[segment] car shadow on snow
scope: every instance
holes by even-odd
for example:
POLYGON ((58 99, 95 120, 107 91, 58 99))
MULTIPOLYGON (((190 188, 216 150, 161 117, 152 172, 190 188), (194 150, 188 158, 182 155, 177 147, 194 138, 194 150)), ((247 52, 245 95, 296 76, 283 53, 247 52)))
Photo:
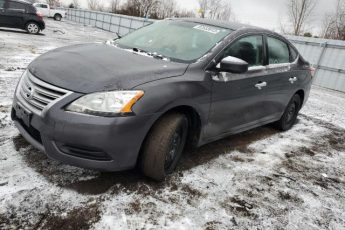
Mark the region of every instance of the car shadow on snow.
MULTIPOLYGON (((270 126, 264 126, 214 142, 193 150, 187 150, 181 160, 180 164, 175 173, 167 177, 166 182, 158 183, 153 181, 143 176, 138 169, 121 172, 105 173, 69 166, 59 162, 50 159, 44 154, 36 150, 29 144, 25 140, 21 135, 14 137, 13 141, 15 148, 22 156, 27 165, 39 173, 49 181, 55 185, 64 188, 73 190, 81 194, 90 195, 95 195, 108 192, 117 193, 121 191, 130 192, 146 193, 152 190, 156 191, 160 189, 176 187, 179 183, 180 179, 185 171, 204 164, 221 155, 235 150, 243 153, 246 160, 250 159, 254 153, 248 146, 253 142, 264 139, 277 133, 278 131, 270 126)), ((234 156, 233 161, 243 161, 245 160, 234 156)), ((185 190, 193 194, 196 193, 186 186, 185 190)))
POLYGON ((0 28, 0 32, 9 32, 21 34, 33 35, 40 36, 44 36, 46 35, 41 33, 35 34, 30 34, 26 31, 22 30, 10 29, 0 28))

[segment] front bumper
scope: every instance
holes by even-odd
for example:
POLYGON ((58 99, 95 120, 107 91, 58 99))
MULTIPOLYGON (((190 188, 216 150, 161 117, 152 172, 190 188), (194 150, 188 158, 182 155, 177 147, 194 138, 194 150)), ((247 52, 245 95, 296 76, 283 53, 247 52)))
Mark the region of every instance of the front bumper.
MULTIPOLYGON (((116 117, 99 117, 67 112, 61 109, 67 104, 78 96, 73 94, 54 104, 44 115, 36 115, 34 112, 30 117, 29 121, 22 121, 19 110, 24 105, 15 97, 13 104, 12 119, 24 138, 35 147, 45 153, 51 158, 75 166, 103 171, 119 171, 129 169, 135 167, 141 146, 150 128, 159 115, 157 114, 142 116, 116 117)), ((27 111, 29 109, 23 108, 27 111)))

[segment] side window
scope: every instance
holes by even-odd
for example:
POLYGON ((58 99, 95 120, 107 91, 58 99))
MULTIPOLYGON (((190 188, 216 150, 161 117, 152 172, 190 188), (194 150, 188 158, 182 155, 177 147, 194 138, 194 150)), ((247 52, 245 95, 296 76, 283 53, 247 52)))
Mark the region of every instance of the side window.
POLYGON ((30 13, 36 13, 37 11, 37 9, 32 5, 27 5, 27 12, 30 13))
POLYGON ((298 57, 298 53, 294 48, 290 46, 290 62, 294 62, 297 58, 298 57))
POLYGON ((8 5, 8 9, 12 10, 17 11, 25 12, 26 8, 26 6, 24 4, 16 2, 12 2, 10 1, 8 5))
POLYGON ((4 0, 0 0, 0 8, 4 8, 4 5, 5 1, 4 0))
POLYGON ((47 5, 42 4, 41 7, 42 8, 48 8, 47 5))
POLYGON ((225 49, 223 56, 223 58, 228 56, 232 56, 238 58, 239 58, 245 61, 250 65, 248 66, 259 66, 263 65, 263 37, 261 36, 249 36, 240 39, 231 44, 230 46, 225 49))
POLYGON ((269 64, 274 64, 289 63, 290 61, 290 57, 288 45, 284 42, 278 39, 273 38, 271 37, 267 37, 268 49, 269 64))

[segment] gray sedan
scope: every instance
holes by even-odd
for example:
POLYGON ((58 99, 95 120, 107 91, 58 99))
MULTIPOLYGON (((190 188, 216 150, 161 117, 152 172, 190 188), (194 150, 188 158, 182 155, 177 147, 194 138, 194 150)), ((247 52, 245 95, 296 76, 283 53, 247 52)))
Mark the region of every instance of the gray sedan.
POLYGON ((13 104, 12 118, 23 136, 34 146, 44 152, 50 157, 72 165, 104 171, 116 171, 129 169, 139 166, 144 174, 156 180, 162 180, 174 170, 186 146, 198 147, 213 141, 260 126, 272 123, 281 130, 289 130, 294 124, 299 111, 307 100, 312 82, 313 70, 288 40, 274 32, 246 25, 199 19, 169 19, 154 23, 113 41, 100 44, 82 44, 57 49, 44 54, 31 63, 18 84, 13 104))

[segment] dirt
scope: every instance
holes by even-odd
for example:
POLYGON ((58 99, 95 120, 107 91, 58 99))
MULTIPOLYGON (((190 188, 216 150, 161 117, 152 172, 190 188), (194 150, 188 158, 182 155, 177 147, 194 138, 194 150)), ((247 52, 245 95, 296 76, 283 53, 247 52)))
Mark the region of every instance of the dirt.
POLYGON ((68 230, 81 229, 89 229, 92 224, 100 220, 100 213, 99 209, 97 205, 93 204, 94 205, 87 205, 87 206, 71 210, 71 211, 67 212, 66 216, 62 217, 60 215, 56 215, 51 213, 42 215, 42 217, 35 227, 35 229, 39 228, 43 229, 54 230, 59 230, 64 229, 68 230))
POLYGON ((233 160, 239 162, 248 162, 252 161, 251 156, 253 155, 253 151, 248 146, 252 143, 259 140, 267 138, 279 132, 270 125, 268 126, 262 127, 242 133, 235 135, 229 137, 206 145, 193 151, 185 153, 181 161, 179 168, 181 171, 187 170, 210 161, 216 158, 225 153, 233 151, 238 151, 242 153, 241 156, 233 156, 233 160))

